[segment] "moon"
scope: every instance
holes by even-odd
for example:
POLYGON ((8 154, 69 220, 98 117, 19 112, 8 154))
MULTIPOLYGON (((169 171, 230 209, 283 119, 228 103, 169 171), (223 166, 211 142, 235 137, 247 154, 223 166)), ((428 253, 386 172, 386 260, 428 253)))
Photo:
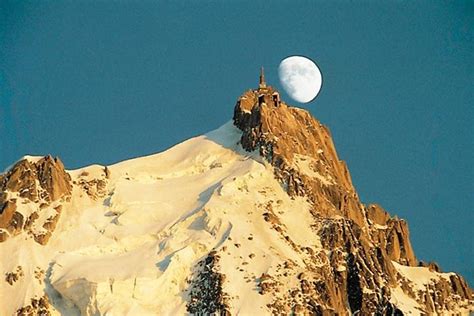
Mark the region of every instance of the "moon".
POLYGON ((307 57, 299 56, 291 56, 282 60, 278 68, 278 73, 280 81, 284 89, 291 98, 300 103, 308 103, 314 100, 320 91, 322 84, 322 75, 316 63, 307 57))

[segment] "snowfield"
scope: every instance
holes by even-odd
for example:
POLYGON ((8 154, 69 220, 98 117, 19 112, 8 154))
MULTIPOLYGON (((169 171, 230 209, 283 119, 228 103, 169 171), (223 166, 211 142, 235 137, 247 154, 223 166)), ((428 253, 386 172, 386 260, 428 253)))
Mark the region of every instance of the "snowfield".
MULTIPOLYGON (((68 172, 71 176, 73 185, 71 197, 42 205, 20 197, 18 193, 7 192, 9 198, 17 198, 17 211, 27 218, 40 208, 40 218, 29 228, 32 233, 45 230, 43 223, 60 213, 59 220, 49 241, 43 246, 24 231, 0 243, 0 272, 2 276, 14 272, 20 277, 12 284, 0 280, 0 315, 14 315, 16 311, 47 294, 53 315, 182 315, 188 313, 188 305, 194 294, 193 283, 203 271, 199 263, 208 259, 211 252, 216 254, 216 264, 222 280, 222 292, 231 315, 266 315, 271 313, 271 302, 288 300, 290 289, 299 288, 310 267, 322 267, 331 263, 312 255, 322 252, 329 254, 334 250, 323 249, 317 230, 322 224, 310 213, 311 205, 304 197, 290 196, 274 176, 274 168, 256 152, 245 152, 239 142, 242 134, 230 121, 215 131, 187 140, 161 153, 129 160, 110 166, 93 165, 68 172), (261 291, 264 286, 272 291, 261 291)), ((408 267, 393 261, 393 265, 407 286, 413 291, 422 291, 434 281, 449 278, 451 274, 432 272, 426 267, 408 267)), ((333 185, 336 180, 324 171, 316 172, 314 158, 296 154, 292 167, 300 173, 318 180, 324 188, 333 185)), ((405 293, 401 283, 391 293, 390 301, 407 314, 421 315, 421 304, 405 293)), ((340 272, 348 271, 344 260, 335 269, 340 272)), ((377 230, 387 230, 387 226, 375 224, 377 230)), ((38 157, 25 156, 29 161, 38 161, 38 157)), ((339 215, 334 215, 333 220, 344 219, 339 215)), ((371 293, 371 289, 363 288, 364 293, 371 293)))
MULTIPOLYGON (((74 186, 71 201, 64 205, 57 227, 46 246, 39 245, 29 236, 23 233, 0 244, 0 272, 14 271, 17 265, 23 266, 24 276, 15 283, 15 292, 7 282, 0 282, 0 298, 2 314, 11 315, 19 308, 28 304, 33 297, 41 297, 46 290, 57 313, 71 315, 169 315, 186 313, 186 303, 189 299, 188 286, 196 265, 209 251, 226 249, 220 259, 220 271, 227 276, 223 290, 231 296, 230 304, 233 311, 243 314, 265 311, 265 306, 271 298, 256 291, 258 277, 272 269, 285 258, 299 258, 295 252, 263 218, 263 205, 272 203, 288 233, 296 238, 301 246, 320 248, 318 237, 311 230, 312 219, 307 202, 301 198, 291 199, 273 176, 273 169, 256 154, 243 151, 238 143, 242 133, 230 122, 213 132, 186 141, 162 153, 126 161, 108 167, 110 174, 107 186, 107 193, 103 198, 91 199, 78 184, 74 186), (37 271, 43 271, 44 276, 35 279, 37 271)), ((100 178, 104 176, 102 166, 94 165, 69 172, 74 180, 100 178)), ((22 205, 19 211, 28 213, 28 203, 22 205)))

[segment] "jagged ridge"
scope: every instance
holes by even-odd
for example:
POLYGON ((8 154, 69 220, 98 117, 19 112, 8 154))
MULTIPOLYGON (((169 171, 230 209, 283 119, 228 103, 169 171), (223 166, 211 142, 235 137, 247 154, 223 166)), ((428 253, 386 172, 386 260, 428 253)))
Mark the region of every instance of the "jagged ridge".
MULTIPOLYGON (((407 222, 391 216, 378 205, 362 205, 352 184, 346 164, 338 158, 328 129, 315 119, 307 111, 289 106, 280 100, 279 93, 271 87, 262 84, 257 90, 249 90, 239 98, 234 109, 234 124, 242 130, 241 145, 248 151, 257 150, 274 168, 275 175, 290 196, 304 196, 311 202, 313 215, 318 219, 319 227, 318 234, 326 251, 322 260, 329 263, 325 271, 308 266, 308 274, 295 291, 304 298, 302 303, 274 301, 278 308, 273 311, 295 312, 291 305, 297 304, 297 312, 322 313, 344 313, 349 305, 351 313, 372 314, 396 314, 401 311, 389 301, 394 288, 400 285, 405 293, 417 301, 426 313, 440 313, 455 310, 461 300, 472 301, 472 291, 461 276, 452 274, 448 281, 442 279, 434 285, 437 291, 411 291, 408 281, 397 271, 391 261, 411 267, 426 265, 417 260, 410 243, 407 222), (337 270, 342 265, 348 269, 337 270)), ((430 270, 440 272, 436 264, 429 264, 430 270)), ((292 293, 288 300, 293 300, 296 293, 292 293)))

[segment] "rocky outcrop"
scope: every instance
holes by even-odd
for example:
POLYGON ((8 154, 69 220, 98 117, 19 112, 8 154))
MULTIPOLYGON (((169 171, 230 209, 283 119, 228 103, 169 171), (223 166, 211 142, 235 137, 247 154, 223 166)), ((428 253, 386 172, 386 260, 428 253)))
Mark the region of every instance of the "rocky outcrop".
POLYGON ((396 218, 391 218, 389 214, 378 205, 370 204, 365 209, 368 222, 368 226, 371 232, 371 236, 374 243, 385 250, 390 260, 392 260, 408 266, 417 266, 418 262, 416 258, 409 239, 409 231, 406 221, 396 218))
POLYGON ((5 280, 8 284, 12 285, 20 278, 24 276, 23 270, 21 266, 17 266, 17 267, 15 270, 15 271, 5 273, 5 280))
POLYGON ((59 159, 48 156, 37 160, 24 159, 18 162, 7 172, 0 177, 0 242, 5 240, 10 236, 14 236, 25 230, 31 233, 36 241, 42 244, 46 243, 55 227, 56 223, 59 218, 59 212, 49 217, 43 227, 43 231, 39 233, 32 233, 31 229, 34 225, 40 214, 52 203, 61 199, 68 199, 72 191, 71 178, 69 174, 65 171, 64 166, 59 159), (27 215, 17 211, 19 201, 23 204, 32 203, 37 210, 27 215))
POLYGON ((34 162, 28 159, 24 159, 16 163, 2 178, 0 185, 1 191, 17 192, 20 197, 28 199, 33 202, 37 202, 41 201, 50 202, 57 200, 63 196, 71 193, 71 179, 69 175, 64 169, 64 165, 58 158, 54 158, 49 155, 34 162))
POLYGON ((267 306, 275 315, 302 314, 329 315, 354 313, 358 311, 365 315, 391 315, 399 311, 395 305, 390 302, 390 287, 396 286, 397 282, 396 276, 397 272, 384 251, 378 248, 374 248, 363 232, 353 221, 345 219, 333 219, 327 218, 318 223, 319 229, 315 232, 320 236, 323 249, 315 252, 306 248, 302 257, 306 259, 304 272, 297 273, 298 285, 289 287, 289 283, 282 282, 281 278, 286 275, 291 274, 294 264, 287 260, 281 267, 282 271, 274 275, 261 275, 259 284, 261 294, 286 293, 282 296, 272 295, 275 299, 267 306))
POLYGON ((86 172, 81 173, 77 179, 73 183, 78 185, 88 196, 95 200, 102 198, 106 195, 107 180, 111 172, 105 166, 103 177, 99 178, 88 179, 89 174, 86 172))
POLYGON ((47 295, 45 295, 39 298, 32 298, 30 304, 22 307, 16 311, 15 315, 20 316, 26 315, 30 316, 47 316, 51 315, 50 308, 50 303, 47 295))
POLYGON ((187 311, 192 314, 201 315, 230 315, 229 310, 228 312, 227 295, 222 291, 222 286, 225 276, 217 271, 218 267, 219 256, 215 252, 211 252, 202 260, 197 264, 197 273, 194 278, 190 280, 191 284, 189 295, 190 299, 187 305, 187 311))
MULTIPOLYGON (((280 100, 279 93, 271 87, 261 84, 259 89, 246 91, 238 100, 234 110, 233 123, 242 131, 241 144, 246 151, 256 151, 274 167, 275 176, 290 196, 304 196, 312 204, 316 230, 325 251, 317 253, 307 266, 304 276, 299 276, 300 286, 290 289, 286 297, 274 300, 270 307, 275 314, 303 313, 321 315, 357 313, 364 315, 402 315, 401 311, 392 300, 392 294, 399 285, 405 294, 419 304, 420 311, 441 313, 472 305, 472 292, 460 275, 452 274, 449 278, 439 273, 439 268, 432 268, 434 279, 420 291, 414 290, 417 280, 409 280, 396 268, 395 264, 413 268, 419 265, 410 242, 407 222, 391 216, 378 205, 362 205, 352 184, 347 165, 338 158, 329 130, 304 110, 289 106, 280 100)), ((261 291, 267 293, 281 291, 277 276, 265 275, 260 284, 261 291)), ((278 223, 278 216, 271 212, 267 212, 266 222, 278 223)))
POLYGON ((8 200, 3 202, 0 209, 0 227, 9 230, 9 231, 16 230, 18 226, 18 214, 16 211, 16 200, 12 199, 14 200, 8 200), (13 220, 16 216, 17 220, 13 220))

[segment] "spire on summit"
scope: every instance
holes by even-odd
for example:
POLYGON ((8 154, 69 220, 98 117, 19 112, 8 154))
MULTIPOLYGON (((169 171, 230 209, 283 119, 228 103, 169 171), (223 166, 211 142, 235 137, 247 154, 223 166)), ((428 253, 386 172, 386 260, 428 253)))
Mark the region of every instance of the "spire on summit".
POLYGON ((266 84, 264 74, 264 67, 262 66, 261 68, 259 82, 259 88, 266 88, 266 84))

